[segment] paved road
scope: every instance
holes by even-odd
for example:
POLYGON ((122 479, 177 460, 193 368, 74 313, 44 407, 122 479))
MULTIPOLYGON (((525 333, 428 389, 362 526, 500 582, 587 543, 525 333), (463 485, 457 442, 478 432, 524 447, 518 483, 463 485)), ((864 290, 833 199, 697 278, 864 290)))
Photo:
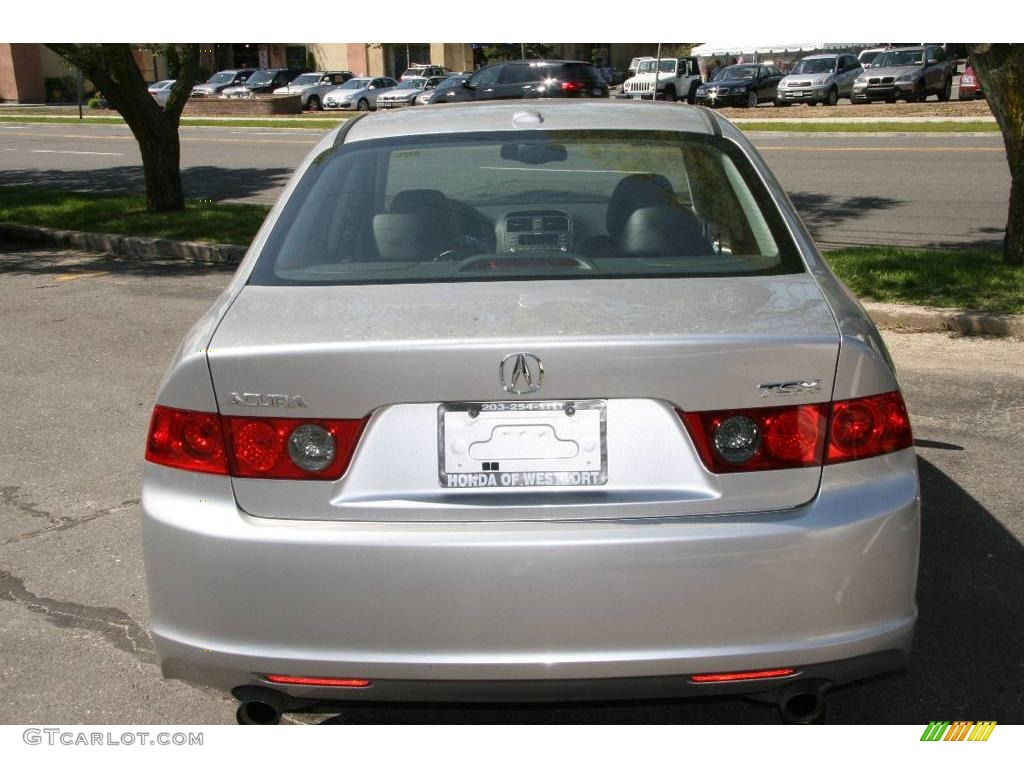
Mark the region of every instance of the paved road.
MULTIPOLYGON (((873 243, 915 245, 997 245, 1001 243, 1009 194, 1009 175, 1001 137, 932 135, 843 137, 822 135, 777 136, 754 133, 755 141, 823 246, 873 243)), ((32 125, 0 124, 0 184, 47 184, 87 190, 117 192, 143 189, 143 179, 137 147, 127 127, 105 125, 32 125)), ((190 198, 272 203, 296 166, 315 143, 319 130, 188 127, 182 129, 182 159, 184 183, 190 198)))
MULTIPOLYGON (((148 636, 138 503, 144 435, 159 379, 182 333, 219 292, 231 273, 195 265, 106 260, 95 255, 0 246, 0 388, 5 400, 0 413, 0 700, 0 722, 135 723, 230 723, 235 708, 224 694, 160 679, 148 636)), ((887 337, 901 373, 920 448, 924 509, 919 628, 911 674, 859 685, 831 694, 830 706, 833 722, 924 723, 937 718, 1024 721, 1024 671, 1019 643, 1024 634, 1024 521, 1019 484, 1024 472, 1024 438, 1017 426, 1024 422, 1024 343, 892 335, 887 337)), ((398 707, 347 711, 348 719, 360 722, 777 722, 774 708, 736 700, 630 705, 450 709, 398 707)))

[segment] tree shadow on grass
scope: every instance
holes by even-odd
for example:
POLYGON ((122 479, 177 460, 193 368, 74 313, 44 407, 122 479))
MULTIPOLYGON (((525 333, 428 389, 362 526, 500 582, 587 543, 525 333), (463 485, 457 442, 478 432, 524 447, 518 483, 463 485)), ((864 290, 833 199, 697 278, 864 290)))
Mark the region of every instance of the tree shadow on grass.
MULTIPOLYGON (((1024 623, 1024 546, 953 479, 924 459, 919 459, 923 503, 922 545, 918 595, 920 613, 909 673, 876 678, 835 690, 829 696, 829 723, 897 723, 925 725, 931 720, 996 720, 1002 723, 1024 721, 1024 658, 1021 651, 1024 623)), ((359 723, 604 723, 779 723, 775 708, 741 699, 715 699, 634 703, 610 702, 581 705, 478 706, 352 705, 322 724, 359 723)))

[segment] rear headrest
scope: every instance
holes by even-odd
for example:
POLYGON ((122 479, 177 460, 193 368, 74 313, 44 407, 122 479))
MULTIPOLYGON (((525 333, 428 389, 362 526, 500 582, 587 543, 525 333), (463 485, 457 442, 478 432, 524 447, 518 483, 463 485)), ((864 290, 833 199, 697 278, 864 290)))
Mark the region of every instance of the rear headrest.
POLYGON ((695 215, 686 208, 658 206, 639 208, 627 219, 618 242, 619 255, 633 257, 704 256, 713 254, 713 249, 703 234, 700 223, 695 215))
POLYGON ((606 223, 608 234, 614 239, 619 237, 626 222, 637 209, 646 207, 673 206, 678 205, 671 182, 663 174, 639 173, 624 177, 617 185, 610 199, 606 215, 606 223))
POLYGON ((380 259, 387 261, 431 261, 445 251, 453 248, 450 229, 446 225, 445 217, 433 215, 425 210, 407 213, 390 213, 378 214, 373 217, 373 233, 380 259))

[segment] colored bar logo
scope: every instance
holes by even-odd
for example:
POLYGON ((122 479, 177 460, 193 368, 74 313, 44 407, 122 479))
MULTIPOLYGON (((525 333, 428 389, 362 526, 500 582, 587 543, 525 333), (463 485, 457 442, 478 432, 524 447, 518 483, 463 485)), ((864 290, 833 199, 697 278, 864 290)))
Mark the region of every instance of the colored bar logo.
POLYGON ((987 741, 998 722, 995 721, 930 721, 921 737, 920 741, 987 741))

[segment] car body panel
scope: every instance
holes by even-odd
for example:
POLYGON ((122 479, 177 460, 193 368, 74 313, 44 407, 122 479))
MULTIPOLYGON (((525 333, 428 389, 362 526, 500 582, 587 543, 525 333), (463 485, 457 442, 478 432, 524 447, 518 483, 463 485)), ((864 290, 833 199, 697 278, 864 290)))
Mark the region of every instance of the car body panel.
MULTIPOLYGON (((919 527, 916 468, 912 450, 825 469, 821 494, 810 505, 776 514, 688 520, 444 524, 311 522, 257 519, 238 512, 228 479, 201 475, 186 489, 170 469, 146 466, 144 537, 154 639, 166 672, 221 687, 258 683, 266 672, 396 680, 496 681, 493 699, 502 699, 501 681, 629 678, 812 664, 890 649, 907 649, 913 625, 919 527), (875 491, 864 495, 861 485, 870 478, 875 491)), ((338 690, 330 696, 366 695, 338 690)))

